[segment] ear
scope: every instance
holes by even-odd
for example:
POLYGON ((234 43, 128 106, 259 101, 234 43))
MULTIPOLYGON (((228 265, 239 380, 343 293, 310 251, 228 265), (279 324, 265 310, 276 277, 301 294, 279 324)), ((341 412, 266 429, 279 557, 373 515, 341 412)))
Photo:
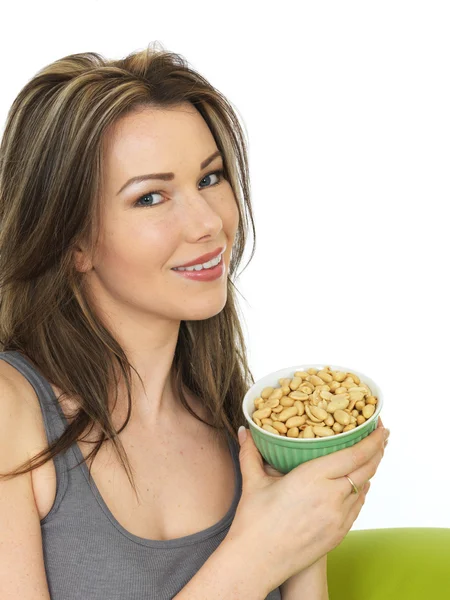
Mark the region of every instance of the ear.
POLYGON ((92 263, 85 250, 78 245, 76 245, 73 251, 73 258, 75 267, 77 271, 82 272, 86 272, 93 269, 92 263))

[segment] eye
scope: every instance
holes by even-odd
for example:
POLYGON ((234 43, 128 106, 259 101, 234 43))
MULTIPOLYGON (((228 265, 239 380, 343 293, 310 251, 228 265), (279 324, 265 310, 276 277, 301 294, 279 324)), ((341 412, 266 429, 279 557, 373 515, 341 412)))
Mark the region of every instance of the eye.
MULTIPOLYGON (((156 204, 151 201, 151 197, 155 195, 161 195, 161 192, 157 191, 152 191, 139 198, 134 204, 135 207, 149 207, 156 206, 162 202, 156 204), (150 199, 151 203, 146 203, 146 199, 150 199), (142 200, 143 204, 140 204, 142 200)), ((210 173, 204 177, 201 181, 204 181, 211 177, 215 176, 219 179, 217 182, 205 187, 212 187, 219 184, 223 180, 224 176, 224 171, 225 170, 221 169, 210 173)))

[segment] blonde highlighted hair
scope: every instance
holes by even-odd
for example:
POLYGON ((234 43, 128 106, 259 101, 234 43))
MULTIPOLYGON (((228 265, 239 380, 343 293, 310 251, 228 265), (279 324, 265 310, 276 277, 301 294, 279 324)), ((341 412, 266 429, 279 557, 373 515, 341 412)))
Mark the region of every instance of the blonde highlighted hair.
POLYGON ((224 177, 231 183, 239 208, 239 223, 233 248, 227 284, 227 301, 222 311, 209 319, 181 322, 172 369, 174 387, 184 407, 197 419, 207 423, 189 407, 184 394, 185 388, 201 400, 211 416, 209 426, 216 430, 227 431, 237 440, 236 429, 245 422, 241 409, 243 396, 254 380, 248 365, 244 338, 240 323, 235 286, 232 279, 242 259, 250 224, 254 240, 250 261, 255 251, 255 229, 251 205, 246 141, 237 115, 223 95, 198 73, 178 54, 150 45, 145 50, 133 53, 121 60, 107 60, 97 53, 89 52, 66 56, 41 69, 21 90, 9 110, 0 150, 0 350, 24 353, 48 380, 77 402, 80 410, 59 439, 14 471, 0 476, 10 478, 37 468, 71 446, 89 426, 99 425, 102 435, 86 459, 94 459, 104 441, 111 440, 135 492, 133 472, 118 434, 127 426, 131 412, 131 368, 124 351, 93 310, 83 288, 83 274, 75 269, 73 251, 79 241, 93 249, 98 238, 98 199, 101 193, 102 171, 102 146, 107 130, 121 117, 144 106, 169 109, 187 102, 195 106, 205 120, 224 158, 224 177), (117 390, 117 372, 122 376, 129 394, 127 419, 117 432, 113 426, 108 408, 111 391, 117 390))

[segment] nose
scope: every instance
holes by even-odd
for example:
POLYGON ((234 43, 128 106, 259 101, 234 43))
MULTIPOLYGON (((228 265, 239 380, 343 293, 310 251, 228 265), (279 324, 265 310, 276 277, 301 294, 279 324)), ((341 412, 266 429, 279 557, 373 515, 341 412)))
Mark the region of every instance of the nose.
POLYGON ((186 197, 182 218, 183 229, 187 235, 196 241, 200 238, 208 236, 215 238, 223 227, 222 219, 220 215, 210 204, 206 198, 198 192, 186 197))

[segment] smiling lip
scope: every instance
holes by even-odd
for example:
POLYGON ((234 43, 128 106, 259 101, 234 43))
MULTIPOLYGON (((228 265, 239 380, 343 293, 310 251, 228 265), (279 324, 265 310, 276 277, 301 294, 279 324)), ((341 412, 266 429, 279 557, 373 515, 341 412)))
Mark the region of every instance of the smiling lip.
POLYGON ((177 266, 173 268, 187 267, 202 264, 208 262, 213 259, 215 258, 225 250, 225 248, 217 248, 215 251, 205 254, 185 264, 177 266))

